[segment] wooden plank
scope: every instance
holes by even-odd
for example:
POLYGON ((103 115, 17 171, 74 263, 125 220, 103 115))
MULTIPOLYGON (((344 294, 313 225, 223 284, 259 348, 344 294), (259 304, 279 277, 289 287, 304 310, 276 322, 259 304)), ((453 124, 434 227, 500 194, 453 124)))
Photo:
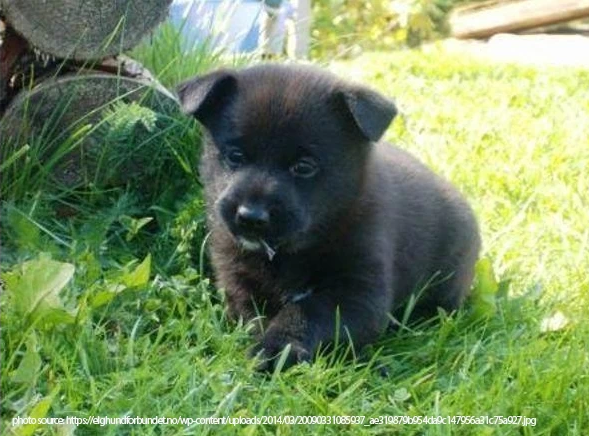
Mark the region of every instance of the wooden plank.
POLYGON ((533 28, 582 18, 589 17, 589 0, 516 0, 501 2, 495 0, 469 7, 458 9, 450 16, 450 23, 453 36, 460 38, 482 38, 491 36, 498 33, 519 31, 533 28))

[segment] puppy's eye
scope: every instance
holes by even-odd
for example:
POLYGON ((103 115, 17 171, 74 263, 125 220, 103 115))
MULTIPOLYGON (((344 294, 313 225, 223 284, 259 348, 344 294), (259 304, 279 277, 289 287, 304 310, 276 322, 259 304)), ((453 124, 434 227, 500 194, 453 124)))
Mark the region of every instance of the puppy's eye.
POLYGON ((229 149, 225 154, 225 158, 228 164, 232 167, 238 167, 242 165, 246 162, 246 159, 244 154, 241 150, 237 149, 233 148, 235 149, 229 149))
POLYGON ((319 170, 318 164, 315 159, 309 157, 305 157, 296 162, 290 169, 291 173, 295 176, 305 178, 310 178, 316 175, 319 170))

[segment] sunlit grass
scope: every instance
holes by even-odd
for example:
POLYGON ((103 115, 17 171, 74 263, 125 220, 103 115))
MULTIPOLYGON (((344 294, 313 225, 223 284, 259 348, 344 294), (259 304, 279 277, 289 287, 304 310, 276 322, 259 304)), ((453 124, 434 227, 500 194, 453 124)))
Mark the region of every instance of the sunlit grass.
MULTIPOLYGON (((396 332, 361 353, 357 361, 347 361, 335 355, 320 356, 317 362, 267 377, 254 372, 254 364, 246 358, 248 326, 229 324, 224 315, 222 296, 209 282, 211 276, 204 254, 203 204, 196 174, 180 190, 161 182, 147 198, 125 187, 92 191, 92 201, 82 192, 66 195, 41 179, 2 204, 2 268, 4 281, 25 291, 4 290, 1 295, 2 351, 0 412, 3 430, 9 432, 12 417, 39 414, 43 399, 51 404, 46 416, 249 417, 268 415, 365 416, 365 424, 381 416, 520 416, 536 419, 535 426, 499 425, 357 425, 347 424, 315 425, 183 426, 81 426, 75 434, 407 434, 411 435, 488 434, 584 435, 589 427, 589 304, 587 272, 589 268, 589 104, 589 72, 566 70, 545 70, 481 64, 439 53, 404 52, 393 54, 373 54, 329 67, 341 76, 361 80, 396 98, 401 113, 386 137, 417 155, 460 187, 473 205, 483 232, 484 256, 491 260, 501 288, 496 313, 488 320, 473 320, 468 309, 438 322, 396 332), (69 267, 46 263, 51 259, 75 266, 74 277, 62 285, 48 304, 38 309, 21 304, 26 292, 37 293, 49 284, 24 278, 29 270, 50 264, 65 280, 69 267), (543 331, 542 321, 559 311, 567 321, 554 332, 543 331), (74 210, 66 218, 56 213, 56 200, 74 210), (45 310, 44 322, 37 310, 45 310)), ((224 62, 203 53, 182 57, 165 36, 151 48, 145 45, 134 53, 168 86, 224 62)), ((196 133, 171 144, 177 150, 199 149, 196 133)), ((39 427, 40 434, 59 434, 56 426, 39 427)), ((19 175, 18 188, 26 187, 26 179, 19 175)))

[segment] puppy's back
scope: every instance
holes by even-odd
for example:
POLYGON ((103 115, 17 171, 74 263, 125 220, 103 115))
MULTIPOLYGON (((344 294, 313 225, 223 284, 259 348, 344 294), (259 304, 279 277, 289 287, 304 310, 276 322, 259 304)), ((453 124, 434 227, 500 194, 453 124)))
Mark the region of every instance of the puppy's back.
POLYGON ((473 275, 474 266, 480 247, 478 226, 472 209, 458 190, 443 178, 436 174, 407 152, 381 141, 375 147, 370 164, 370 175, 367 190, 376 195, 375 204, 379 204, 381 219, 388 230, 393 252, 393 272, 396 304, 400 304, 410 293, 418 291, 421 286, 429 285, 417 309, 416 316, 427 316, 435 312, 437 305, 449 311, 457 309, 467 295, 473 275))

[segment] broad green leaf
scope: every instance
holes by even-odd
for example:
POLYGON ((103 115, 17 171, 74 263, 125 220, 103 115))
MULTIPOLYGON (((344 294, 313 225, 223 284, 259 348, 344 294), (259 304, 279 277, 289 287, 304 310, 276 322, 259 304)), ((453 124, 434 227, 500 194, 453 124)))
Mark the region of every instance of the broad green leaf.
POLYGON ((20 436, 28 436, 32 435, 35 431, 41 424, 37 423, 39 419, 46 417, 48 411, 52 403, 54 398, 58 391, 58 388, 57 388, 37 403, 31 410, 26 417, 36 418, 37 422, 36 424, 26 424, 16 428, 14 433, 20 436))
POLYGON ((95 292, 91 289, 89 299, 90 307, 95 308, 100 307, 109 303, 115 298, 115 296, 128 289, 146 284, 148 282, 149 274, 149 256, 131 272, 126 273, 121 277, 117 278, 116 281, 107 281, 101 286, 101 290, 95 292), (122 279, 123 283, 119 283, 122 279))
POLYGON ((47 254, 43 254, 37 259, 28 261, 16 266, 13 270, 2 275, 6 283, 7 290, 13 298, 15 310, 19 316, 26 317, 30 316, 35 319, 47 317, 46 322, 51 323, 70 323, 75 319, 75 315, 66 310, 59 294, 71 279, 75 271, 74 265, 53 260, 47 254))
POLYGON ((478 319, 493 316, 497 310, 496 299, 499 286, 496 280, 491 261, 487 258, 482 258, 477 263, 475 267, 475 284, 471 296, 471 300, 474 317, 478 319))
MULTIPOLYGON (((116 295, 128 289, 128 285, 117 282, 106 281, 102 287, 101 285, 101 290, 94 293, 92 290, 90 293, 89 301, 91 307, 94 308, 100 307, 108 303, 114 299, 116 295)), ((129 272, 122 276, 124 281, 127 276, 128 279, 129 272)))
POLYGON ((126 215, 124 215, 119 218, 119 222, 127 229, 126 241, 131 241, 138 233, 140 229, 153 220, 153 217, 147 217, 136 219, 126 215))
POLYGON ((132 271, 122 276, 122 282, 128 287, 135 287, 142 286, 148 283, 151 270, 151 254, 148 254, 144 260, 132 271))
POLYGON ((106 290, 107 291, 101 291, 91 296, 90 301, 90 306, 93 308, 97 308, 109 303, 115 297, 117 293, 106 290))
POLYGON ((46 310, 44 310, 43 316, 40 324, 44 327, 48 327, 56 325, 69 324, 75 323, 77 314, 77 309, 73 313, 62 308, 49 308, 46 310))
POLYGON ((3 224, 7 231, 11 233, 11 239, 22 249, 34 250, 41 245, 41 237, 39 228, 23 213, 14 207, 8 207, 5 215, 3 219, 3 224))
POLYGON ((42 363, 41 359, 37 350, 37 339, 34 333, 28 337, 26 348, 26 351, 18 367, 11 378, 14 383, 30 384, 34 380, 37 373, 41 367, 42 363))

